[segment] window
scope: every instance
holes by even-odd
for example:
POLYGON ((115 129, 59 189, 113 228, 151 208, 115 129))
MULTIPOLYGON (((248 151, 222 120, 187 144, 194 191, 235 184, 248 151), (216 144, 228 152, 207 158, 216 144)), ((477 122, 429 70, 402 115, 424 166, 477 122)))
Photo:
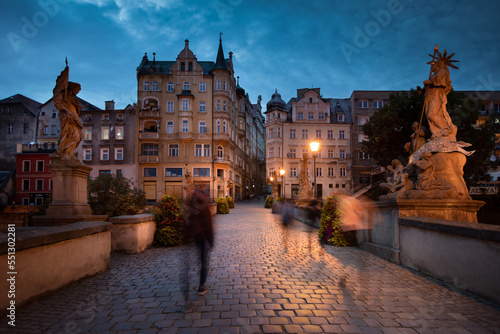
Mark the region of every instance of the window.
POLYGON ((340 177, 346 177, 347 173, 346 174, 346 169, 345 167, 341 167, 339 170, 340 177))
POLYGON ((115 158, 113 159, 118 160, 123 160, 123 148, 115 148, 115 158))
POLYGON ((210 145, 208 144, 204 144, 204 149, 203 147, 204 152, 204 156, 211 156, 211 154, 210 145))
POLYGON ((43 189, 43 180, 41 179, 37 179, 36 182, 36 190, 38 191, 42 191, 43 189))
POLYGON ((344 130, 339 130, 339 139, 345 139, 345 134, 344 130))
POLYGON ((172 157, 176 157, 179 156, 179 149, 177 144, 172 144, 170 145, 169 146, 169 153, 168 155, 172 157))
POLYGON ((370 159, 369 154, 365 152, 359 151, 358 154, 358 159, 370 159))
POLYGON ((316 130, 316 137, 317 139, 321 139, 322 137, 322 131, 320 130, 316 130))
POLYGON ((209 177, 210 175, 210 168, 193 168, 193 176, 198 177, 209 177))
POLYGON ((308 119, 310 120, 314 120, 314 113, 310 112, 308 114, 308 119))
POLYGON ((217 133, 220 133, 220 121, 218 120, 216 124, 217 129, 217 133))
POLYGON ((289 154, 289 158, 296 158, 296 149, 290 149, 289 154))
POLYGON ((368 101, 366 100, 359 100, 358 103, 358 108, 368 108, 368 101))
POLYGON ((188 130, 189 124, 187 119, 183 119, 182 122, 182 132, 184 133, 188 132, 189 128, 188 130))
POLYGON ((84 148, 83 151, 83 159, 84 161, 88 161, 92 160, 92 149, 90 148, 84 148))
POLYGON ((156 144, 143 144, 142 147, 142 155, 151 156, 158 156, 158 145, 156 144))
POLYGON ((378 109, 383 107, 383 101, 381 100, 374 100, 373 103, 373 107, 374 109, 378 109))
POLYGON ((217 111, 221 111, 221 105, 220 100, 217 100, 217 111))
POLYGON ((111 171, 109 170, 99 170, 99 174, 102 175, 110 175, 111 173, 111 171))
POLYGON ((119 128, 118 125, 115 129, 115 139, 119 140, 123 140, 124 138, 124 128, 120 126, 119 128))
MULTIPOLYGON (((8 124, 7 134, 13 134, 13 124, 11 123, 8 124)), ((48 131, 48 125, 47 127, 47 133, 48 131)))
POLYGON ((311 97, 309 97, 309 103, 313 103, 313 98, 311 97))
POLYGON ((325 114, 320 112, 318 116, 319 121, 320 120, 324 120, 325 118, 325 114))
POLYGON ((29 132, 29 123, 23 123, 23 134, 28 134, 29 132))
POLYGON ((144 87, 143 85, 144 91, 149 91, 150 89, 150 82, 148 81, 144 81, 144 87))
POLYGON ((221 90, 221 81, 217 81, 217 86, 216 90, 221 90))
POLYGON ((345 150, 341 150, 340 149, 339 154, 340 159, 345 159, 346 157, 345 150))
POLYGON ((167 128, 166 130, 167 134, 172 134, 174 130, 174 128, 173 121, 167 121, 167 128))
POLYGON ((210 156, 210 145, 208 144, 196 144, 195 147, 195 156, 199 157, 206 156, 210 156))
POLYGON ((167 85, 167 92, 174 92, 174 82, 168 82, 167 85))
POLYGON ((44 170, 44 161, 37 161, 37 172, 43 172, 44 170))
POLYGON ((30 163, 32 162, 28 161, 23 161, 23 172, 29 172, 30 170, 30 163))
POLYGON ((200 102, 199 105, 199 111, 203 113, 206 112, 206 103, 204 102, 200 102))
POLYGON ((294 129, 290 129, 290 137, 291 139, 295 139, 296 137, 296 130, 294 129))
POLYGON ((338 114, 338 121, 340 122, 344 122, 345 120, 345 115, 343 114, 338 114))
POLYGON ((223 112, 226 112, 226 101, 223 101, 223 112))
POLYGON ((101 148, 100 155, 100 160, 106 161, 109 160, 109 148, 101 148))
POLYGON ((40 206, 43 205, 43 197, 35 197, 35 204, 36 206, 40 206))
POLYGON ((185 71, 185 62, 181 62, 181 71, 185 71))
POLYGON ((183 86, 183 90, 190 90, 190 82, 184 82, 183 86))
POLYGON ((205 134, 206 132, 206 121, 200 121, 199 124, 199 133, 201 134, 205 134))
POLYGON ((182 110, 185 111, 189 110, 189 100, 187 99, 182 99, 182 110))
POLYGON ((29 191, 30 189, 30 180, 26 179, 24 179, 22 185, 22 190, 25 191, 29 191))
POLYGON ((291 167, 290 169, 290 173, 289 176, 294 177, 298 176, 297 175, 297 169, 295 167, 291 167))
POLYGON ((57 133, 57 127, 56 125, 52 125, 51 128, 51 133, 52 135, 56 135, 57 133))
POLYGON ((358 125, 362 126, 363 125, 367 123, 369 119, 369 117, 360 117, 362 116, 358 117, 358 125))
POLYGON ((223 121, 223 130, 222 128, 224 134, 225 132, 226 134, 226 121, 223 121))
POLYGON ((193 71, 193 62, 188 62, 188 71, 193 71))
POLYGON ((199 91, 202 92, 206 92, 206 82, 200 82, 199 85, 199 91))
POLYGON ((183 173, 182 172, 182 168, 165 168, 165 176, 168 177, 181 177, 183 173))
POLYGON ((328 167, 328 177, 334 177, 335 175, 335 168, 331 167, 328 167))
POLYGON ((222 146, 218 146, 217 149, 217 157, 219 158, 223 158, 223 148, 222 146))
POLYGON ((333 139, 333 130, 328 130, 328 131, 327 135, 328 139, 333 139))
POLYGON ((122 178, 123 176, 123 170, 119 169, 116 170, 116 175, 118 178, 122 178))
POLYGON ((308 137, 308 131, 307 129, 303 129, 302 132, 302 137, 303 139, 307 139, 308 137))
POLYGON ((101 140, 109 140, 109 129, 110 131, 109 127, 101 127, 101 140))
POLYGON ((269 159, 274 158, 274 148, 272 147, 271 146, 268 150, 268 157, 269 159))
POLYGON ((168 101, 167 104, 167 113, 173 113, 174 111, 174 102, 172 101, 168 101))
POLYGON ((195 156, 200 157, 202 156, 202 144, 196 144, 195 147, 195 156))
POLYGON ((321 177, 322 175, 322 169, 321 167, 317 167, 316 170, 316 176, 317 176, 321 177))
POLYGON ((29 205, 29 198, 23 198, 22 201, 22 205, 29 205))
POLYGON ((84 140, 92 140, 92 128, 88 127, 85 127, 83 133, 84 131, 84 140))
POLYGON ((268 138, 274 138, 274 128, 272 127, 268 129, 268 138))
POLYGON ((156 170, 157 172, 157 168, 156 167, 152 167, 150 168, 144 168, 144 177, 156 177, 157 175, 156 170))
MULTIPOLYGON (((48 135, 49 133, 49 126, 47 125, 45 125, 43 131, 43 135, 48 135)), ((9 124, 9 129, 10 127, 10 126, 13 124, 9 124)), ((13 132, 7 132, 10 134, 13 132)))
POLYGON ((297 119, 302 120, 304 119, 304 115, 303 112, 299 112, 297 116, 297 119))
POLYGON ((223 83, 223 90, 226 91, 227 91, 227 87, 226 82, 225 80, 223 83))
POLYGON ((152 90, 154 91, 158 91, 159 89, 159 85, 157 81, 154 81, 153 83, 152 90))
POLYGON ((367 137, 363 134, 358 134, 358 143, 362 143, 363 141, 367 141, 367 137))

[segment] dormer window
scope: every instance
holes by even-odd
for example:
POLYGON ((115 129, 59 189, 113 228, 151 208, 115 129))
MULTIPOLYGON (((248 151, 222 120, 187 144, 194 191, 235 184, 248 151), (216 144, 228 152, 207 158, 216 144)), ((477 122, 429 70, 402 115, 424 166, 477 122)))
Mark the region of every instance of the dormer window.
POLYGON ((193 62, 189 62, 188 65, 188 71, 193 71, 193 62))
POLYGON ((102 120, 103 119, 105 121, 109 121, 109 114, 103 114, 102 120))
POLYGON ((186 68, 185 63, 186 62, 181 62, 181 71, 185 71, 186 70, 185 66, 186 68))
POLYGON ((309 103, 313 103, 313 99, 311 96, 309 99, 309 103))
POLYGON ((344 122, 345 120, 345 115, 343 114, 338 114, 338 121, 340 122, 344 122))

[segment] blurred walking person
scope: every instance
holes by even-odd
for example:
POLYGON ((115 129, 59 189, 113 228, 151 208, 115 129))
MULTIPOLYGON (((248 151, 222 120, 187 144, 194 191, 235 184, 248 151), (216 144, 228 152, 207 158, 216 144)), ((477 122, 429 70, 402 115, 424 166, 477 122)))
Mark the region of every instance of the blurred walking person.
MULTIPOLYGON (((187 236, 194 242, 201 265, 198 293, 202 295, 206 294, 208 290, 205 286, 206 279, 208 274, 209 265, 208 260, 209 251, 214 245, 214 233, 213 229, 212 216, 209 209, 209 199, 203 192, 198 189, 194 189, 185 204, 186 230, 187 236)), ((188 304, 189 288, 189 280, 186 274, 186 281, 187 287, 185 294, 186 304, 188 304)))
POLYGON ((289 226, 291 225, 293 217, 293 212, 294 208, 292 203, 291 201, 287 201, 281 205, 280 210, 282 220, 283 234, 284 246, 285 250, 288 250, 288 234, 289 226))

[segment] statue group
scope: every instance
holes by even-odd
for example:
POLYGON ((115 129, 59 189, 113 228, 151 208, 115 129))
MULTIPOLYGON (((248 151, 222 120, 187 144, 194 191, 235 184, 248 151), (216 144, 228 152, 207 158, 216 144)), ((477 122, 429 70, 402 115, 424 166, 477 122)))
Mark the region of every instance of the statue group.
POLYGON ((447 95, 452 89, 449 68, 459 69, 452 63, 459 62, 452 59, 453 53, 449 55, 446 50, 441 54, 436 44, 432 60, 427 63, 431 65, 429 78, 423 81, 424 87, 416 89, 425 96, 423 109, 420 123, 416 121, 412 125, 414 132, 410 141, 404 147, 410 153, 409 162, 405 167, 397 158, 387 168, 389 175, 385 183, 381 183, 381 187, 387 190, 389 194, 381 196, 380 200, 403 199, 464 199, 471 200, 463 176, 463 167, 466 161, 466 157, 474 153, 463 149, 471 144, 456 141, 457 128, 453 123, 447 110, 447 95), (423 114, 426 116, 431 134, 429 139, 425 139, 425 129, 422 125, 423 114))

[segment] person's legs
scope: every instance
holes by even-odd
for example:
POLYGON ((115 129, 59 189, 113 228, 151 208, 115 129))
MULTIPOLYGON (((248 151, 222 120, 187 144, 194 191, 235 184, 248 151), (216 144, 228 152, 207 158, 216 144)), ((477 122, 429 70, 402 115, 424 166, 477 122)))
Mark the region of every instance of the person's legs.
POLYGON ((201 264, 200 273, 200 281, 199 294, 205 294, 208 290, 204 287, 208 273, 208 251, 207 242, 208 241, 205 240, 201 241, 197 241, 197 246, 201 264))

